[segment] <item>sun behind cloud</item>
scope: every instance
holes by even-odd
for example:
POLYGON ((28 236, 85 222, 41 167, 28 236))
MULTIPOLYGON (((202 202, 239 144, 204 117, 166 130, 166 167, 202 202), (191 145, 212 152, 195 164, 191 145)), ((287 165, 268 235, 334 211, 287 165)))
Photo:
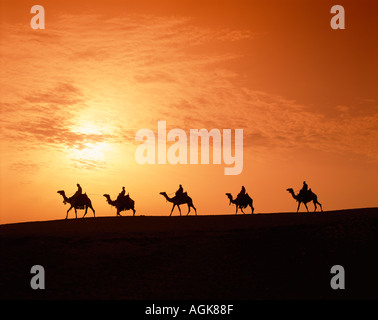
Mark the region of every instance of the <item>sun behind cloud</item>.
POLYGON ((66 148, 66 152, 69 160, 73 161, 75 166, 79 168, 95 169, 104 167, 106 163, 107 153, 114 147, 108 142, 106 137, 109 136, 109 130, 103 126, 94 123, 90 121, 79 120, 76 121, 79 124, 70 126, 70 131, 74 134, 81 137, 78 143, 66 148))

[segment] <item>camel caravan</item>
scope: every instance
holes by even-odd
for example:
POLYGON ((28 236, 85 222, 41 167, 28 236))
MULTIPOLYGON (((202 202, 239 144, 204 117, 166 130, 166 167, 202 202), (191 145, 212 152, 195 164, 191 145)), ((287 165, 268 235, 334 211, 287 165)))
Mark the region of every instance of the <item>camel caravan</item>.
MULTIPOLYGON (((75 212, 75 216, 77 219, 77 210, 85 210, 83 217, 84 218, 87 213, 89 207, 92 211, 95 218, 95 211, 89 198, 85 192, 83 195, 81 186, 77 184, 78 189, 74 195, 68 198, 63 190, 57 191, 63 198, 63 204, 71 204, 66 214, 66 218, 67 220, 69 211, 73 208, 75 212)), ((175 193, 175 196, 171 197, 165 192, 159 192, 168 202, 174 203, 169 216, 172 216, 175 207, 177 206, 180 216, 182 215, 180 205, 186 204, 188 207, 188 211, 186 215, 189 215, 192 207, 197 217, 197 210, 193 203, 192 198, 188 196, 187 192, 184 192, 182 185, 180 183, 179 188, 175 193)), ((129 192, 126 196, 125 187, 122 187, 122 191, 118 195, 116 199, 112 200, 109 194, 103 194, 108 204, 116 208, 116 216, 121 216, 121 212, 124 211, 131 210, 134 217, 136 212, 134 200, 130 198, 129 192)), ((317 205, 319 205, 322 213, 323 212, 322 205, 318 202, 316 194, 309 189, 307 184, 304 180, 302 189, 296 195, 292 188, 286 189, 298 203, 297 212, 298 212, 302 202, 309 213, 307 203, 312 201, 314 205, 314 213, 317 209, 317 205)), ((245 187, 243 185, 235 200, 230 192, 225 194, 229 200, 229 205, 234 204, 236 209, 234 214, 237 214, 239 209, 245 214, 244 209, 250 207, 252 215, 254 213, 253 200, 246 191, 245 187)))

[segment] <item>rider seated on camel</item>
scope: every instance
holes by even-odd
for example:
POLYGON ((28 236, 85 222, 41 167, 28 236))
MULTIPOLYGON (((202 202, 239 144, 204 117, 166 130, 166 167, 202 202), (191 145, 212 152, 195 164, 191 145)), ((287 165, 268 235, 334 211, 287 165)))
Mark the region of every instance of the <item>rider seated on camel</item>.
POLYGON ((304 195, 309 191, 307 183, 304 181, 303 182, 303 186, 299 193, 300 195, 304 195))
POLYGON ((77 183, 77 187, 78 189, 74 195, 73 194, 72 198, 78 198, 82 196, 82 186, 81 188, 80 184, 77 183))
POLYGON ((235 200, 240 200, 245 196, 246 192, 246 190, 244 186, 242 186, 241 190, 237 196, 235 200))
POLYGON ((125 187, 122 187, 122 190, 119 194, 117 198, 117 200, 118 200, 122 199, 125 195, 125 187))
POLYGON ((176 197, 182 197, 183 195, 184 194, 182 185, 180 183, 179 188, 176 192, 176 194, 175 192, 176 197))

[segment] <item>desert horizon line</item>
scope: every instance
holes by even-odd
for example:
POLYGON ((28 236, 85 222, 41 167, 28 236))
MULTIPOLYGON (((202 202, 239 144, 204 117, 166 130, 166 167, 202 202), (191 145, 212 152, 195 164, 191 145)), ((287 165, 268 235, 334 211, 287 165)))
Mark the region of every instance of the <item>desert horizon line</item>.
MULTIPOLYGON (((220 217, 224 216, 235 217, 252 217, 257 215, 261 216, 270 215, 296 215, 310 216, 319 215, 320 212, 308 212, 280 211, 275 212, 259 212, 252 214, 240 214, 228 213, 202 214, 195 216, 182 216, 176 215, 172 216, 160 214, 151 214, 153 215, 139 214, 134 216, 128 215, 118 216, 104 216, 104 215, 93 217, 88 217, 75 219, 58 219, 36 220, 15 222, 5 223, 0 223, 0 227, 3 226, 24 224, 44 222, 73 221, 88 220, 88 218, 91 220, 106 219, 121 219, 126 218, 130 219, 145 218, 169 218, 170 220, 176 218, 181 220, 192 219, 196 219, 214 217, 220 217)), ((322 213, 335 213, 349 211, 378 209, 378 206, 374 206, 370 207, 365 207, 347 208, 326 210, 322 213)))

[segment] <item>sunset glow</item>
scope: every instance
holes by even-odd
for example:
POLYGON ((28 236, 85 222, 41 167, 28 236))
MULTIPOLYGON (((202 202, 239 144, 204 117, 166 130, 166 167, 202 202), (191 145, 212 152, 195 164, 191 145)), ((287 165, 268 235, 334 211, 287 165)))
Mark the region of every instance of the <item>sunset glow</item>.
POLYGON ((71 196, 79 182, 92 201, 98 216, 115 216, 115 211, 105 202, 104 192, 115 198, 124 186, 134 200, 138 215, 169 215, 170 207, 158 192, 175 193, 180 183, 195 202, 199 215, 235 213, 224 193, 229 192, 236 196, 243 184, 253 199, 256 213, 295 211, 297 205, 285 189, 291 187, 298 192, 304 179, 318 196, 325 210, 377 206, 378 174, 378 57, 376 1, 342 1, 346 14, 346 30, 333 30, 330 26, 332 1, 175 1, 171 0, 155 1, 40 1, 46 12, 45 30, 33 30, 30 26, 32 1, 1 0, 1 46, 0 165, 0 223, 63 219, 67 209, 57 191, 64 190, 71 196), (204 164, 138 164, 135 155, 140 142, 134 140, 139 129, 147 128, 158 134, 158 121, 166 121, 167 131, 178 128, 188 133, 193 129, 243 129, 243 170, 238 175, 224 175, 225 162, 204 164))

